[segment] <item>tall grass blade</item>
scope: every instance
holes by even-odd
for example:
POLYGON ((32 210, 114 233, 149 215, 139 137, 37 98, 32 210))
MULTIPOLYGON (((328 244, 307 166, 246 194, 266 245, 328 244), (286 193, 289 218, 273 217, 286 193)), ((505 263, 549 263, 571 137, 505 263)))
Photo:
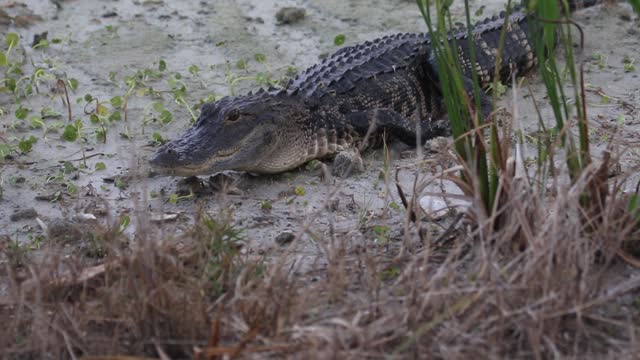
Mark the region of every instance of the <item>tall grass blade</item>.
MULTIPOLYGON (((497 181, 490 181, 486 153, 487 149, 482 145, 483 137, 481 113, 481 89, 479 85, 477 70, 475 66, 471 66, 471 79, 465 79, 460 61, 460 56, 454 33, 447 30, 447 22, 451 26, 452 21, 448 8, 450 4, 439 0, 435 0, 437 24, 432 24, 430 6, 432 1, 426 0, 417 0, 418 6, 425 20, 432 40, 431 57, 438 75, 438 79, 451 126, 455 150, 462 160, 474 173, 461 175, 470 188, 476 189, 487 214, 492 210, 494 200, 490 186, 497 187, 497 181), (473 105, 470 100, 469 96, 473 96, 473 105)), ((469 6, 466 2, 467 34, 470 63, 475 64, 475 48, 471 34, 469 6)))
POLYGON ((629 0, 629 2, 636 13, 640 16, 640 0, 629 0))

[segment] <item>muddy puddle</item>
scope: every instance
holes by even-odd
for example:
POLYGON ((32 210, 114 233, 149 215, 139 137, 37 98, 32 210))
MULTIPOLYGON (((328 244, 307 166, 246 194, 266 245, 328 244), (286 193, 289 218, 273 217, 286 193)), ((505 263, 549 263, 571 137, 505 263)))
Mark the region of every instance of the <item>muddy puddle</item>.
MULTIPOLYGON (((27 26, 3 25, 2 32, 15 31, 20 35, 20 45, 14 55, 24 57, 24 70, 30 74, 36 65, 47 74, 38 80, 38 91, 17 104, 13 96, 0 93, 2 141, 15 145, 19 140, 32 135, 37 139, 29 153, 17 153, 0 164, 0 236, 35 248, 48 240, 42 224, 50 231, 54 223, 59 232, 81 242, 93 225, 130 219, 123 229, 134 241, 138 222, 149 221, 164 232, 179 234, 189 227, 199 208, 214 215, 225 209, 233 209, 237 225, 245 230, 246 251, 263 253, 283 251, 288 232, 301 236, 297 257, 313 259, 327 239, 382 244, 402 238, 404 214, 395 186, 395 167, 406 167, 399 174, 400 184, 410 195, 416 172, 413 150, 394 145, 389 164, 379 150, 364 153, 365 172, 343 179, 323 176, 322 166, 307 166, 285 174, 258 177, 233 172, 220 184, 220 177, 211 181, 228 191, 208 191, 192 197, 177 177, 148 177, 147 158, 157 146, 153 139, 171 139, 190 125, 192 108, 204 100, 257 88, 266 78, 276 79, 317 62, 320 57, 338 49, 333 39, 343 33, 347 45, 391 33, 423 31, 424 25, 413 1, 360 1, 356 0, 300 1, 94 1, 2 1, 8 15, 28 14, 34 18, 27 26), (75 141, 63 140, 68 119, 55 78, 77 79, 77 89, 68 89, 73 120, 83 124, 75 141), (286 5, 305 9, 304 19, 292 24, 279 24, 275 14, 286 5), (104 105, 107 115, 120 110, 121 120, 106 120, 104 127, 90 121, 97 101, 104 105), (29 46, 36 34, 48 33, 49 48, 34 50, 29 46), (40 117, 48 130, 31 128, 28 118, 40 117), (145 85, 130 91, 127 81, 132 77, 145 85), (125 122, 122 104, 112 98, 128 96, 125 122), (29 110, 25 121, 15 118, 19 107, 29 110), (57 115, 43 118, 42 108, 47 108, 57 115), (85 219, 59 223, 63 219, 80 218, 85 219)), ((640 61, 640 23, 626 4, 585 10, 574 14, 585 33, 584 61, 593 141, 601 151, 607 144, 614 126, 621 128, 618 135, 631 142, 637 141, 640 121, 640 70, 625 69, 625 63, 640 61)), ((530 98, 538 99, 543 117, 551 118, 540 79, 534 74, 515 93, 508 89, 501 103, 516 113, 526 134, 538 131, 537 117, 530 98)), ((473 13, 482 8, 481 18, 500 11, 503 1, 472 2, 473 13)), ((631 152, 625 155, 629 167, 638 166, 638 154, 631 152)), ((435 184, 430 191, 454 191, 449 184, 435 184)), ((534 160, 535 152, 529 149, 524 157, 534 160)))

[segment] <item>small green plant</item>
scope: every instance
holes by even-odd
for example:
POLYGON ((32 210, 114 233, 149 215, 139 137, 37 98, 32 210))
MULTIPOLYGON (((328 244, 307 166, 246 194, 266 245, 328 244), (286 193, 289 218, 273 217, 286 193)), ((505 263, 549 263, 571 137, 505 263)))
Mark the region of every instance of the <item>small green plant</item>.
POLYGON ((640 0, 628 0, 634 10, 639 17, 640 15, 640 0))
POLYGON ((27 119, 26 118, 31 109, 25 108, 21 105, 18 105, 20 106, 16 109, 14 114, 15 114, 16 119, 21 120, 27 119))
POLYGON ((623 67, 625 72, 632 72, 636 70, 635 63, 635 59, 625 56, 623 60, 623 67))
POLYGON ((9 265, 13 268, 18 268, 24 265, 27 255, 28 251, 28 247, 18 241, 14 239, 9 241, 7 248, 6 255, 9 261, 9 265))
POLYGON ((114 180, 114 186, 120 190, 124 190, 128 187, 128 183, 126 182, 124 178, 120 177, 116 177, 114 180))
POLYGON ((82 127, 82 123, 78 119, 74 124, 70 124, 66 126, 62 135, 62 139, 69 142, 74 142, 78 139, 80 131, 82 127))
POLYGON ((395 202, 391 201, 388 205, 389 208, 395 211, 401 211, 402 209, 400 205, 395 202))
MULTIPOLYGON (((416 0, 428 28, 432 41, 432 49, 435 60, 436 69, 440 76, 440 84, 454 139, 454 147, 466 170, 460 176, 461 180, 467 184, 467 189, 476 189, 472 195, 478 195, 484 207, 485 214, 490 214, 494 206, 498 184, 498 169, 504 167, 504 161, 499 157, 502 152, 495 122, 481 118, 481 99, 482 93, 476 67, 471 65, 471 79, 465 79, 456 49, 449 40, 449 31, 447 24, 451 25, 450 2, 438 0, 416 0), (483 125, 485 121, 489 122, 491 136, 489 146, 484 145, 484 129, 483 125), (437 24, 433 25, 430 4, 435 5, 437 24)), ((471 33, 472 29, 468 1, 465 0, 467 35, 467 40, 469 51, 469 62, 476 63, 474 37, 471 33)), ((495 66, 497 75, 500 65, 500 56, 506 30, 506 25, 501 34, 497 60, 495 66)), ((497 89, 499 77, 495 77, 493 89, 497 89)), ((507 18, 511 7, 510 0, 507 5, 507 18)), ((494 90, 494 105, 497 94, 494 90)))
POLYGON ((182 196, 175 193, 170 194, 168 201, 168 202, 172 204, 176 204, 181 200, 191 199, 194 198, 195 194, 191 191, 186 195, 182 195, 182 196))
POLYGON ((15 33, 10 32, 5 35, 5 43, 7 48, 6 51, 0 52, 0 66, 6 67, 10 64, 9 60, 12 50, 16 48, 19 43, 19 36, 15 33))
POLYGON ((601 53, 597 52, 592 55, 592 59, 594 62, 598 67, 601 70, 607 67, 607 56, 601 53))
POLYGON ((101 258, 105 257, 107 252, 107 248, 103 237, 98 234, 88 234, 88 237, 86 241, 86 246, 84 249, 84 255, 90 258, 101 258))
POLYGON ((41 248, 46 238, 42 235, 35 235, 30 233, 29 235, 28 233, 29 245, 29 249, 32 250, 37 250, 41 248))
POLYGON ((498 97, 499 97, 503 96, 506 92, 507 90, 507 86, 506 86, 500 82, 498 82, 495 84, 490 85, 489 90, 491 90, 496 93, 498 97), (495 85, 495 89, 494 87, 495 85))
POLYGON ((157 118, 159 122, 163 124, 167 124, 173 120, 173 116, 171 112, 167 110, 162 102, 156 102, 152 104, 152 106, 153 110, 158 114, 156 118, 157 118))
POLYGON ((374 225, 372 229, 376 237, 374 241, 381 244, 386 244, 388 241, 388 234, 391 229, 391 227, 386 225, 374 225))
POLYGON ((5 143, 0 143, 0 162, 9 156, 13 153, 20 153, 25 154, 30 152, 34 144, 37 143, 37 138, 31 135, 27 135, 29 136, 24 136, 19 140, 17 144, 13 145, 5 143))
POLYGON ((105 29, 111 38, 119 37, 118 36, 118 27, 113 25, 107 25, 106 24, 105 29))
POLYGON ((274 79, 272 70, 267 61, 266 55, 262 53, 256 53, 254 56, 254 60, 264 68, 264 71, 258 71, 253 75, 247 75, 246 71, 248 68, 246 61, 242 59, 236 62, 236 68, 246 73, 242 75, 239 75, 233 71, 230 62, 226 62, 225 67, 225 82, 230 90, 231 95, 235 95, 236 86, 243 81, 252 81, 261 86, 266 87, 279 87, 283 79, 274 79))
POLYGON ((161 145, 165 143, 166 143, 166 141, 159 132, 154 132, 152 135, 153 142, 156 144, 161 145))
POLYGON ((18 147, 23 153, 27 153, 32 149, 33 145, 37 142, 37 138, 33 136, 29 136, 27 137, 23 137, 23 139, 19 142, 18 147))
POLYGON ((398 277, 401 273, 401 272, 400 268, 396 267, 391 267, 384 269, 381 273, 381 277, 383 281, 392 280, 398 277))
POLYGON ((130 224, 131 220, 129 216, 125 214, 126 215, 121 216, 118 229, 118 234, 122 234, 127 229, 130 224))
POLYGON ((268 212, 272 210, 273 206, 271 201, 269 200, 264 200, 259 202, 260 209, 266 212, 268 212))
POLYGON ((306 194, 306 190, 301 186, 296 186, 291 190, 286 193, 289 197, 286 202, 286 204, 291 204, 297 199, 300 197, 304 196, 306 194))
POLYGON ((304 188, 305 187, 300 186, 296 186, 294 189, 294 194, 297 196, 303 196, 307 193, 306 192, 304 188))
POLYGON ((201 270, 205 278, 209 280, 210 291, 213 296, 217 296, 225 291, 230 286, 230 282, 233 274, 241 270, 240 249, 244 240, 242 235, 243 230, 234 226, 233 221, 233 213, 229 211, 222 211, 215 218, 205 214, 201 214, 197 221, 196 228, 193 235, 199 240, 201 255, 206 259, 201 270))

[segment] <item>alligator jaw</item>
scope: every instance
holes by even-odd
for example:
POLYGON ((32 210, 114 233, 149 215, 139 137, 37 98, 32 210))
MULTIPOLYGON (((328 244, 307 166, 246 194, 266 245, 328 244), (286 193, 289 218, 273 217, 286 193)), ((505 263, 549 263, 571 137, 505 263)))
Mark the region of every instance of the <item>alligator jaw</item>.
MULTIPOLYGON (((201 157, 196 161, 188 156, 197 150, 185 147, 180 138, 164 145, 153 155, 149 161, 153 170, 158 173, 171 176, 192 176, 212 174, 227 169, 233 169, 234 157, 239 153, 241 148, 239 145, 229 149, 221 149, 210 156, 205 157, 201 157)), ((240 165, 245 165, 241 161, 240 165)))
POLYGON ((159 150, 149 161, 154 172, 164 175, 180 177, 184 177, 202 175, 211 174, 216 171, 211 171, 211 167, 208 163, 194 164, 183 164, 180 166, 175 166, 175 164, 167 163, 166 157, 167 155, 159 150))
POLYGON ((206 173, 206 169, 198 168, 189 168, 185 167, 179 168, 161 167, 152 165, 152 168, 155 173, 168 176, 181 177, 188 177, 193 176, 202 175, 206 173))

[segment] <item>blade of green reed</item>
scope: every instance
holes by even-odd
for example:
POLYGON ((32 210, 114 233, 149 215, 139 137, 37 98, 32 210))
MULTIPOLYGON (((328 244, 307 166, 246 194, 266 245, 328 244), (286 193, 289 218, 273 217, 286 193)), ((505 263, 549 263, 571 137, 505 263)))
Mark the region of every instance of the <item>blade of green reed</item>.
POLYGON ((635 12, 640 16, 640 0, 628 0, 635 12))
MULTIPOLYGON (((582 163, 576 148, 572 134, 565 126, 570 125, 570 111, 569 100, 565 94, 560 70, 553 54, 556 43, 556 33, 560 16, 559 6, 557 0, 539 0, 535 9, 535 14, 538 21, 531 22, 534 34, 541 34, 534 37, 535 46, 541 75, 546 88, 549 101, 553 111, 557 129, 561 138, 561 143, 566 152, 567 158, 567 165, 572 181, 578 178, 581 171, 582 163)), ((571 51, 567 63, 573 66, 571 51)), ((563 42, 568 40, 564 37, 563 42)))
MULTIPOLYGON (((443 98, 452 130, 455 150, 460 157, 475 174, 468 174, 476 179, 472 179, 462 173, 463 180, 478 189, 487 214, 491 211, 493 202, 489 185, 489 179, 486 152, 481 144, 482 130, 469 131, 474 128, 473 123, 481 125, 480 97, 481 91, 479 86, 477 70, 475 66, 471 66, 473 89, 465 89, 462 69, 454 33, 450 42, 447 27, 447 20, 451 25, 451 17, 448 8, 451 3, 438 0, 434 2, 437 13, 437 24, 434 28, 431 18, 430 0, 417 0, 418 6, 426 22, 432 42, 431 48, 437 71, 443 98), (473 90, 475 112, 471 113, 468 105, 467 90, 473 90), (476 121, 471 121, 471 116, 476 116, 476 121), (474 186, 474 180, 478 181, 474 186)), ((475 65, 475 55, 470 25, 469 4, 465 2, 467 20, 470 57, 471 63, 475 65)))

